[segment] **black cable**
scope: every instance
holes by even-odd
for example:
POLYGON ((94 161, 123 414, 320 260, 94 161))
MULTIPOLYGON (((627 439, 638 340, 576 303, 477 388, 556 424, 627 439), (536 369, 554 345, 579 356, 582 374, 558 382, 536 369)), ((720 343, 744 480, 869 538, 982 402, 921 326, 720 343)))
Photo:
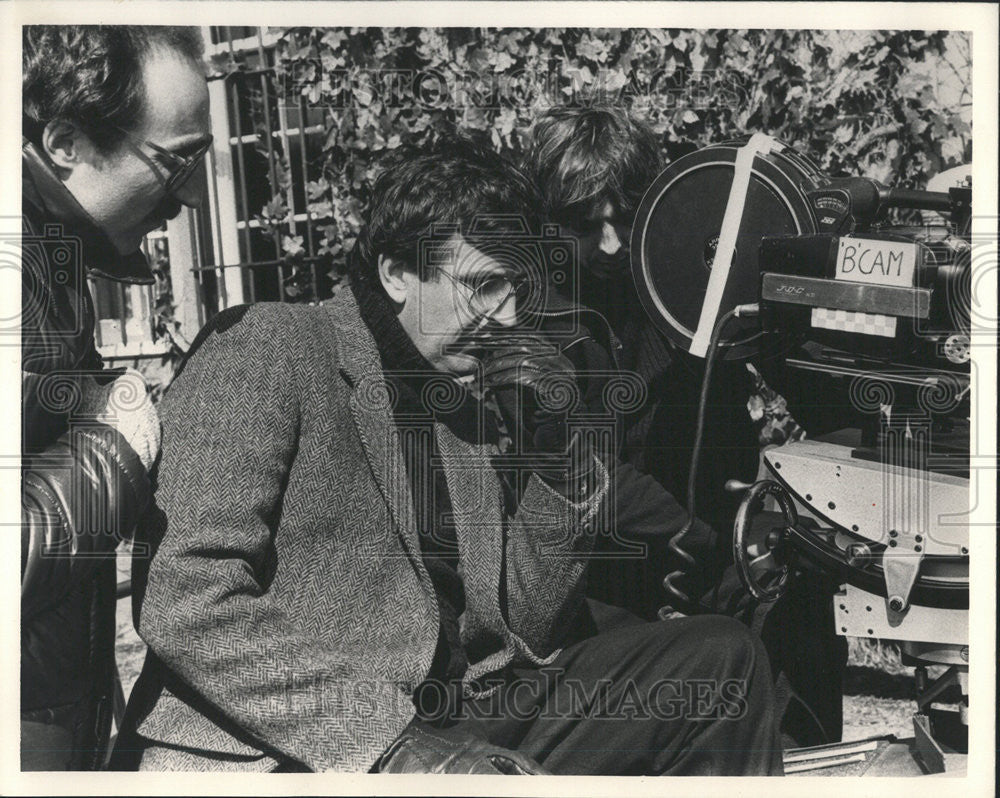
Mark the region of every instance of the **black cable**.
MULTIPOLYGON (((756 304, 738 305, 720 317, 714 326, 706 356, 706 362, 700 393, 695 436, 692 449, 687 486, 687 501, 688 519, 682 528, 669 541, 668 550, 681 560, 682 565, 663 578, 663 585, 667 592, 682 606, 692 609, 693 601, 677 584, 697 562, 691 554, 681 547, 680 542, 691 531, 696 519, 696 486, 704 428, 709 387, 722 330, 734 318, 757 315, 760 307, 756 304)), ((661 617, 666 617, 666 607, 660 610, 661 617)))

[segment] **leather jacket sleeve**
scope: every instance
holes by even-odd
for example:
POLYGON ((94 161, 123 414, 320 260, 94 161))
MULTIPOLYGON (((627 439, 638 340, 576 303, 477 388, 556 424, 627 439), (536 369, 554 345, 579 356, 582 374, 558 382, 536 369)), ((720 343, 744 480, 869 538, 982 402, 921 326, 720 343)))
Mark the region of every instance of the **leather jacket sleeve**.
POLYGON ((93 423, 86 426, 73 426, 42 452, 32 456, 24 466, 22 480, 22 544, 21 569, 22 621, 26 621, 42 610, 59 602, 73 585, 90 573, 100 558, 111 556, 120 542, 129 537, 151 498, 149 478, 138 456, 120 433, 105 424, 93 423))

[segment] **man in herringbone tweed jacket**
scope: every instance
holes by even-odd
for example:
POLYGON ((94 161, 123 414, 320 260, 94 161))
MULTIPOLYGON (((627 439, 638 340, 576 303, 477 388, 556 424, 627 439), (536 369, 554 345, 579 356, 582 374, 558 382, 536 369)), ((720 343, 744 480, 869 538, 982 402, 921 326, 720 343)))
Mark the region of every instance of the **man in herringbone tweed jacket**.
POLYGON ((533 201, 527 181, 489 151, 453 142, 432 153, 397 161, 377 183, 350 288, 322 307, 265 304, 224 312, 202 333, 162 404, 163 454, 148 535, 152 556, 135 562, 135 622, 150 651, 130 700, 115 759, 119 768, 504 773, 777 773, 781 767, 765 656, 739 624, 718 617, 634 625, 584 640, 577 631, 593 520, 610 481, 600 453, 567 432, 564 414, 541 394, 541 382, 565 369, 565 358, 525 334, 482 365, 470 352, 471 331, 498 333, 515 324, 526 283, 497 234, 533 201), (508 431, 530 456, 505 469, 487 406, 455 376, 478 374, 491 390, 508 431))

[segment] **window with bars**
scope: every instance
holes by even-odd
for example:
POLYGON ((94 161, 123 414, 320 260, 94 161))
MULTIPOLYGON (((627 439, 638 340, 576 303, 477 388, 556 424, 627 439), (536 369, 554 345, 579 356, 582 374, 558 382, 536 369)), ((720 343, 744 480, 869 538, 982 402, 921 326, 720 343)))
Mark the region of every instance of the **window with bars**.
POLYGON ((262 301, 315 302, 331 297, 340 278, 323 246, 324 227, 333 224, 331 203, 312 200, 309 184, 321 179, 322 150, 326 134, 323 109, 307 107, 304 97, 293 103, 282 102, 273 69, 276 37, 267 28, 207 28, 205 35, 207 57, 228 61, 222 74, 209 77, 214 146, 209 154, 205 205, 168 225, 173 284, 183 331, 188 340, 214 313, 237 304, 262 301))

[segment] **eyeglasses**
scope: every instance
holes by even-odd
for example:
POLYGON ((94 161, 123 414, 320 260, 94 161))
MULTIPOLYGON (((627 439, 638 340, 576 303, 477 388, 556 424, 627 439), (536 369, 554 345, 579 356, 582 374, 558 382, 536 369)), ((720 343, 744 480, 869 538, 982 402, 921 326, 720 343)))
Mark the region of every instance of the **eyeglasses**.
POLYGON ((494 315, 513 296, 523 303, 531 293, 531 280, 523 274, 513 278, 506 275, 495 274, 468 278, 456 277, 439 268, 438 273, 446 277, 454 285, 459 285, 473 290, 468 300, 470 309, 475 316, 480 317, 494 315))
POLYGON ((114 127, 128 138, 134 145, 144 145, 152 150, 168 164, 169 173, 164 184, 164 190, 167 194, 172 195, 185 184, 195 171, 212 145, 213 141, 212 135, 190 155, 184 156, 175 153, 147 140, 138 138, 121 127, 114 125, 114 127))

